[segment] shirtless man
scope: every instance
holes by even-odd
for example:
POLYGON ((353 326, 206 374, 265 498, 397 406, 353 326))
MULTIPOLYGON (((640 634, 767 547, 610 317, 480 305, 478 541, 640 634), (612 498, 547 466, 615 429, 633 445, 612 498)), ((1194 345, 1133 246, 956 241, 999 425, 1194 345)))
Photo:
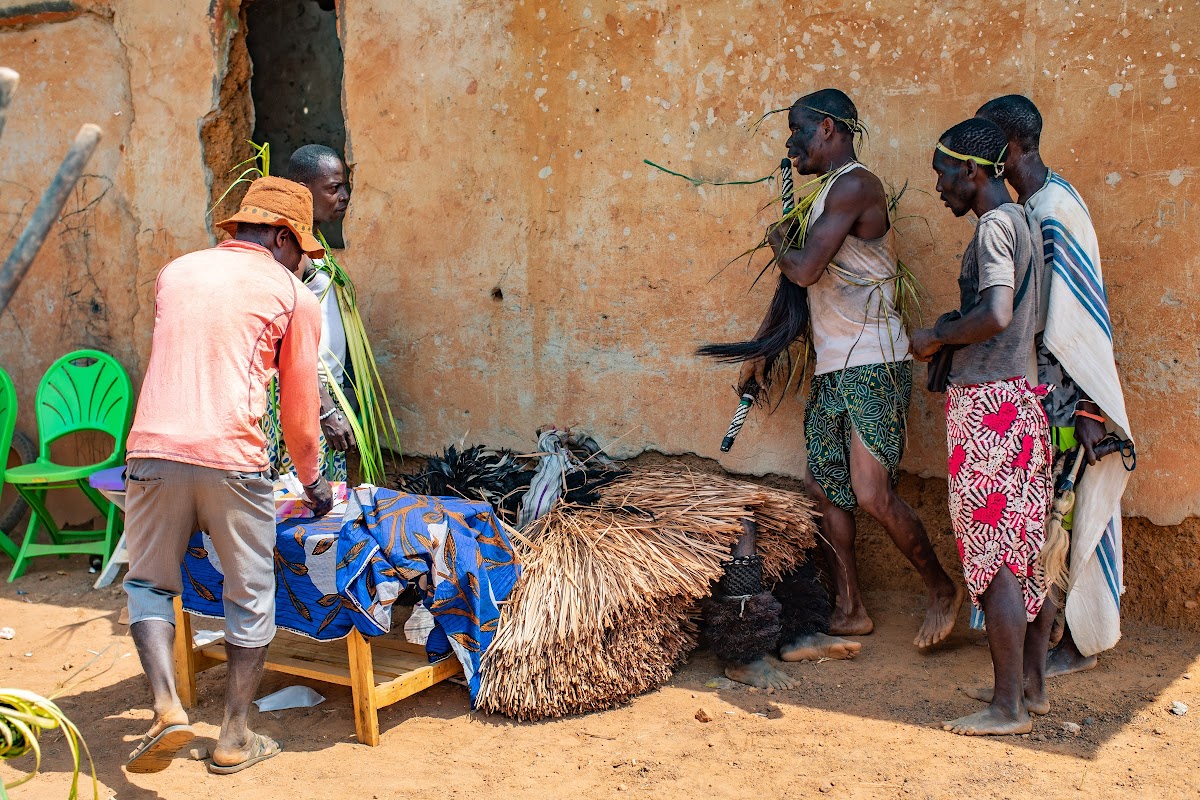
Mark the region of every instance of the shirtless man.
MULTIPOLYGON (((821 514, 822 545, 837 596, 828 632, 835 635, 864 635, 874 630, 859 589, 855 558, 855 508, 859 506, 876 519, 920 574, 928 592, 927 613, 913 644, 923 648, 942 642, 952 631, 964 594, 941 567, 919 517, 893 490, 903 450, 912 376, 908 339, 895 302, 896 252, 884 190, 880 180, 856 160, 853 128, 857 126, 857 110, 849 97, 837 89, 825 89, 798 99, 789 112, 788 155, 798 173, 808 175, 834 174, 816 199, 803 247, 785 247, 782 225, 771 231, 768 238, 784 277, 808 289, 816 363, 804 424, 809 474, 805 483, 821 514)), ((755 377, 762 386, 762 360, 746 362, 738 386, 755 377)))

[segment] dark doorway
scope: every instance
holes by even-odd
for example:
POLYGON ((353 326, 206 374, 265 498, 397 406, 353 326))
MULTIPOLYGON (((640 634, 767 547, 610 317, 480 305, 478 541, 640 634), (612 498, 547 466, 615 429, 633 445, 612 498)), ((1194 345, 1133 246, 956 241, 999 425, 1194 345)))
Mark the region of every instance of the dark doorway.
MULTIPOLYGON (((253 67, 251 90, 255 119, 253 142, 270 142, 272 173, 284 175, 288 158, 296 148, 309 143, 324 144, 344 154, 346 133, 342 102, 343 55, 338 34, 333 0, 254 0, 246 6, 246 44, 253 67)), ((344 247, 340 222, 321 228, 332 247, 344 247)))

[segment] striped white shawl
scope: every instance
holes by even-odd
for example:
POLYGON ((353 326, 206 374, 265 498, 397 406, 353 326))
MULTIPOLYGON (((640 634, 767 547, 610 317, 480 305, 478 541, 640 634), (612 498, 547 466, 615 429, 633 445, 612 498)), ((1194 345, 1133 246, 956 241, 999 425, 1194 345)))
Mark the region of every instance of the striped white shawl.
MULTIPOLYGON (((1045 185, 1026 202, 1026 212, 1032 228, 1040 229, 1049 284, 1049 302, 1044 343, 1079 387, 1101 407, 1109 428, 1123 438, 1131 438, 1122 390, 1114 358, 1113 335, 1095 231, 1086 205, 1068 181, 1050 171, 1045 185)), ((1120 638, 1120 595, 1124 592, 1122 561, 1120 503, 1129 475, 1116 453, 1087 468, 1076 490, 1066 615, 1075 643, 1084 655, 1091 655, 1113 647, 1120 638)))

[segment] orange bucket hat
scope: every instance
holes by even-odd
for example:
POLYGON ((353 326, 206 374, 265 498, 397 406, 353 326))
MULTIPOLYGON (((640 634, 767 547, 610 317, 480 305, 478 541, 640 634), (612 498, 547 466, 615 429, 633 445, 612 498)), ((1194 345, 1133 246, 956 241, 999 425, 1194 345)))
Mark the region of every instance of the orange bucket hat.
POLYGON ((303 252, 312 258, 322 258, 325 254, 324 249, 313 234, 313 203, 310 189, 300 184, 280 177, 264 176, 252 182, 243 199, 239 211, 228 219, 218 223, 217 227, 231 234, 236 234, 238 223, 257 224, 288 227, 296 237, 303 252))

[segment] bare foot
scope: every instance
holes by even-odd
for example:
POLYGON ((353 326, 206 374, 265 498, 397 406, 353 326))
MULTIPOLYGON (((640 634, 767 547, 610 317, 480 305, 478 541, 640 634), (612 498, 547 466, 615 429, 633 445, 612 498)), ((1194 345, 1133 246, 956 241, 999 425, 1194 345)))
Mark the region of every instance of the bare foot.
POLYGON ((861 649, 861 643, 820 633, 816 633, 799 637, 791 643, 780 647, 780 658, 785 662, 818 661, 822 659, 833 659, 837 660, 852 658, 858 654, 861 649))
POLYGON ((1028 713, 1023 710, 1016 719, 990 706, 984 710, 944 723, 942 729, 961 735, 1007 735, 1029 733, 1032 729, 1032 721, 1028 713))
POLYGON ((1071 674, 1091 670, 1097 666, 1098 661, 1096 656, 1084 656, 1073 648, 1069 649, 1061 645, 1051 650, 1047 655, 1046 678, 1071 674))
POLYGON ((918 648, 926 648, 944 641, 952 631, 964 598, 963 589, 956 584, 953 597, 938 595, 930 598, 926 615, 914 643, 918 648))
MULTIPOLYGON (((1047 715, 1050 710, 1050 702, 1044 695, 1040 697, 1032 697, 1027 693, 1025 697, 1025 704, 1028 711, 1035 715, 1047 715)), ((987 686, 985 687, 968 687, 961 690, 968 696, 979 701, 991 704, 994 692, 993 687, 987 686)))
POLYGON ((873 622, 867 614, 864 608, 860 608, 852 612, 848 613, 835 608, 830 618, 829 627, 829 633, 835 636, 864 635, 871 633, 874 627, 873 622))
POLYGON ((226 746, 218 742, 212 753, 212 763, 220 769, 244 764, 249 765, 270 757, 280 752, 279 744, 269 737, 257 734, 247 729, 247 739, 242 745, 235 747, 226 746))
POLYGON ((782 690, 797 688, 798 684, 787 675, 769 664, 764 658, 750 664, 744 665, 729 664, 725 668, 725 675, 731 680, 759 688, 782 690))

